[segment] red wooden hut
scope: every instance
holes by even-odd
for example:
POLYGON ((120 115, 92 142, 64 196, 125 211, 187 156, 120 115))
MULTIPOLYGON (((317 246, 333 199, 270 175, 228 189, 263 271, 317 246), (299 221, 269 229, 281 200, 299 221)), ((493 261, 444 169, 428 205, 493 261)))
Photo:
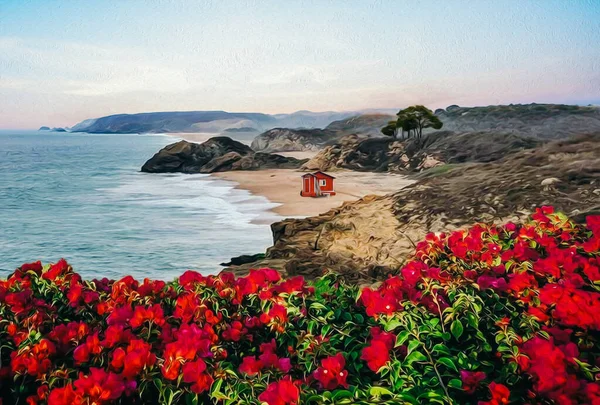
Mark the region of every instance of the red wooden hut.
POLYGON ((312 173, 308 173, 302 176, 302 190, 300 195, 304 197, 311 197, 332 196, 336 194, 334 190, 334 179, 336 178, 320 171, 312 173))

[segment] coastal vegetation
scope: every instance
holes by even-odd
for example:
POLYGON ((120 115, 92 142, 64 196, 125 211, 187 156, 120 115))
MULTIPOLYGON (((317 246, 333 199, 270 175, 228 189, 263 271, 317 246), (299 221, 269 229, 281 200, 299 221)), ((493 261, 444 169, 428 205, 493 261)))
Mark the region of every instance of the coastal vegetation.
POLYGON ((451 233, 431 234, 417 244, 410 261, 380 285, 358 288, 329 273, 307 282, 301 277, 282 279, 277 271, 263 267, 237 279, 231 272, 208 277, 189 270, 172 282, 145 279, 142 283, 128 276, 120 280, 83 280, 64 260, 45 266, 38 262, 23 265, 0 284, 0 394, 5 403, 46 403, 50 405, 163 403, 172 404, 342 404, 361 403, 416 404, 421 403, 493 405, 519 403, 595 404, 600 400, 599 338, 600 322, 596 308, 600 305, 600 216, 589 216, 581 226, 549 207, 541 207, 524 226, 509 222, 501 226, 481 224, 451 233))
POLYGON ((389 122, 386 126, 381 129, 382 134, 396 138, 399 130, 401 134, 401 139, 404 139, 404 132, 407 132, 407 138, 411 138, 411 132, 420 140, 423 135, 423 129, 430 128, 437 130, 441 129, 443 125, 442 121, 429 109, 422 105, 414 105, 399 111, 397 114, 397 119, 389 122))

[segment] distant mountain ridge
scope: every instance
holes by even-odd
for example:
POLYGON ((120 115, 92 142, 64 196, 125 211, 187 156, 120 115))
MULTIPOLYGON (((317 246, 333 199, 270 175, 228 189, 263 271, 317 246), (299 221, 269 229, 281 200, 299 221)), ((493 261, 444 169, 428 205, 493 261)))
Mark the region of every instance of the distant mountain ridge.
MULTIPOLYGON (((299 111, 289 114, 242 113, 221 111, 184 111, 182 112, 157 112, 130 114, 119 114, 84 120, 71 128, 71 132, 104 133, 162 133, 185 132, 194 133, 205 132, 210 133, 256 131, 263 132, 276 127, 299 128, 324 128, 332 122, 337 120, 341 120, 360 114, 360 111, 334 112, 321 112, 299 111)), ((389 111, 385 109, 380 111, 389 111)))

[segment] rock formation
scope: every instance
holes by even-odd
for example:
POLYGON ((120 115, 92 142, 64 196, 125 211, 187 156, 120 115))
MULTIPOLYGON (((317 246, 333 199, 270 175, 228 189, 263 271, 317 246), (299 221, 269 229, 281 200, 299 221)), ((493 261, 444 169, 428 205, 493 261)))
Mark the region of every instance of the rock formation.
POLYGON ((455 133, 448 131, 439 131, 425 136, 421 141, 413 138, 404 141, 387 137, 366 139, 355 136, 348 136, 343 138, 336 144, 326 147, 310 160, 302 166, 305 170, 326 170, 347 169, 359 171, 392 172, 420 171, 442 165, 469 162, 484 162, 493 161, 512 153, 531 148, 541 144, 538 140, 527 138, 512 134, 488 132, 455 133))
POLYGON ((141 172, 160 173, 174 172, 191 173, 207 173, 232 170, 255 170, 273 168, 298 168, 307 160, 299 160, 294 158, 265 153, 256 153, 246 145, 227 137, 214 137, 201 144, 182 141, 164 147, 143 165, 141 172))
POLYGON ((268 152, 305 151, 316 151, 322 148, 325 143, 335 138, 335 133, 331 131, 319 129, 297 129, 275 128, 261 134, 254 139, 250 147, 255 151, 268 152))

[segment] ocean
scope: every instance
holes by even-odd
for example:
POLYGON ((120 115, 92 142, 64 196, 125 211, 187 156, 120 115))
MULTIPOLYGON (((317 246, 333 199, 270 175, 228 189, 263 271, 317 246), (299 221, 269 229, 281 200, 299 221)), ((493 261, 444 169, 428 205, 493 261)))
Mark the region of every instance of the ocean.
POLYGON ((273 243, 268 221, 279 219, 268 210, 276 205, 266 199, 235 188, 235 184, 203 174, 149 174, 138 171, 144 162, 161 148, 178 140, 164 135, 90 134, 28 131, 0 131, 0 277, 5 277, 22 263, 41 260, 45 263, 54 262, 63 257, 85 278, 118 278, 129 274, 141 280, 146 277, 170 281, 189 268, 206 274, 218 272, 220 263, 238 255, 260 253, 273 243))

